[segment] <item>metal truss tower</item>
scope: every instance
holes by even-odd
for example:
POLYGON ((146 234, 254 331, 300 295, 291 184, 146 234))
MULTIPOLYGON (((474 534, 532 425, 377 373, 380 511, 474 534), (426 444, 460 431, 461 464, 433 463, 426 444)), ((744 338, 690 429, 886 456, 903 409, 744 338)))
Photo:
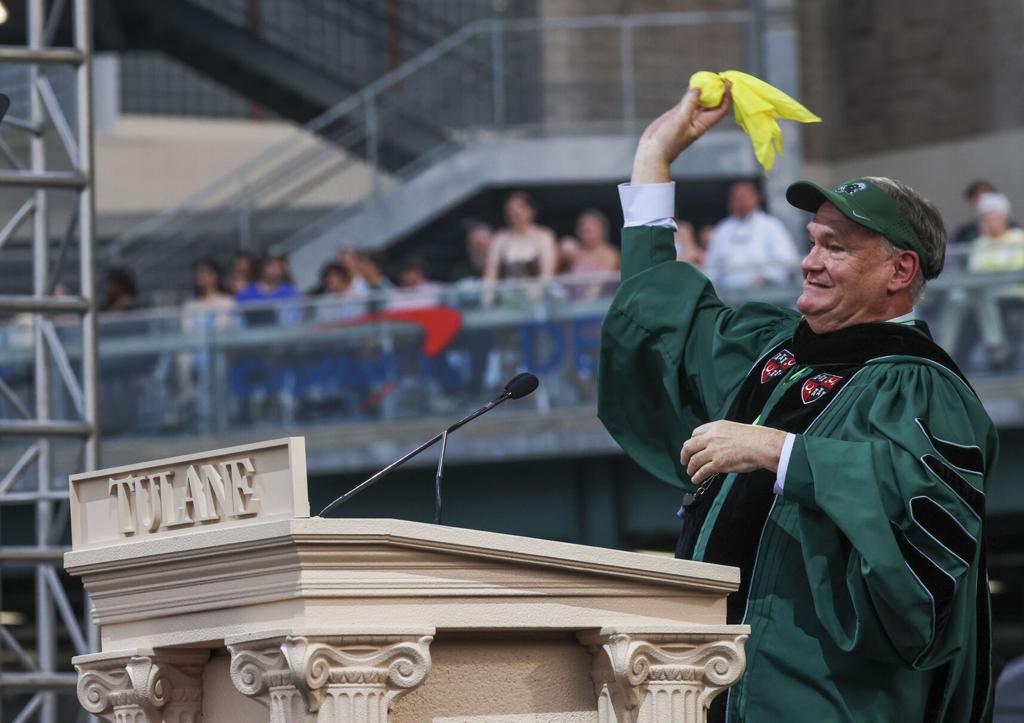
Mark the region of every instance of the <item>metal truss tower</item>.
MULTIPOLYGON (((31 356, 29 380, 19 389, 0 375, 0 418, 0 444, 13 464, 0 470, 0 503, 8 519, 33 520, 34 544, 11 544, 0 539, 0 573, 19 586, 33 585, 34 618, 34 645, 19 640, 14 627, 0 620, 0 721, 57 723, 59 693, 74 693, 75 676, 68 660, 58 658, 58 639, 68 639, 78 655, 95 649, 92 628, 78 619, 59 577, 68 521, 68 496, 64 479, 68 470, 55 463, 56 449, 74 448, 74 467, 90 471, 98 464, 96 307, 95 300, 92 93, 92 0, 26 0, 22 3, 5 0, 10 13, 26 12, 27 45, 0 47, 0 64, 23 66, 27 72, 27 102, 20 112, 28 117, 9 117, 4 120, 5 134, 24 134, 24 143, 9 144, 0 135, 0 188, 16 195, 20 188, 27 197, 0 229, 0 259, 3 263, 3 247, 31 221, 32 293, 27 295, 0 294, 0 326, 23 328, 31 356), (58 67, 73 68, 73 114, 62 109, 51 78, 58 67), (55 291, 65 256, 77 248, 77 287, 60 296, 55 291), (67 228, 51 234, 50 222, 61 210, 49 203, 58 193, 71 198, 67 228), (72 13, 74 47, 52 47, 62 15, 72 13)), ((0 610, 4 610, 2 581, 0 577, 0 610)))

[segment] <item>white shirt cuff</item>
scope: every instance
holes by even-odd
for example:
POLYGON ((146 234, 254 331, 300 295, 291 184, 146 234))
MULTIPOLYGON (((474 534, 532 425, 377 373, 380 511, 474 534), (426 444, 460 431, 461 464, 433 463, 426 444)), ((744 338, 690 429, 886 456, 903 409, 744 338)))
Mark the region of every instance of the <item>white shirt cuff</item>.
POLYGON ((795 442, 795 434, 791 433, 787 433, 782 450, 781 450, 774 490, 775 494, 782 494, 784 487, 786 476, 794 442, 795 442))
POLYGON ((640 184, 635 185, 627 183, 619 184, 618 189, 622 207, 625 227, 645 226, 659 226, 673 229, 677 228, 674 218, 675 212, 675 182, 640 184))

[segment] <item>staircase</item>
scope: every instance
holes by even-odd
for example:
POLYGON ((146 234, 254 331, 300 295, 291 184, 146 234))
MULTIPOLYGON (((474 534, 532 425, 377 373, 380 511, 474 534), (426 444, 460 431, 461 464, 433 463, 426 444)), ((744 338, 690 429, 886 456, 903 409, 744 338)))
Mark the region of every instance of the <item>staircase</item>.
POLYGON ((295 135, 191 196, 175 208, 150 219, 113 242, 107 260, 133 268, 143 289, 188 288, 189 265, 199 256, 227 256, 240 248, 261 254, 271 247, 292 250, 294 230, 329 215, 355 208, 412 177, 431 164, 458 151, 471 127, 493 127, 493 89, 478 78, 486 45, 480 41, 489 36, 490 20, 468 25, 305 124, 295 135), (453 87, 462 89, 456 97, 450 93, 453 87))
MULTIPOLYGON (((155 52, 171 57, 276 115, 303 124, 471 21, 495 13, 489 4, 472 0, 174 0, 170 2, 140 2, 136 0, 94 0, 96 51, 155 52)), ((0 26, 0 44, 19 44, 25 36, 25 12, 11 12, 8 22, 0 26)), ((57 44, 70 44, 71 26, 65 13, 51 29, 57 44)), ((533 1, 515 2, 515 12, 532 12, 533 1)))
MULTIPOLYGON (((606 149, 625 139, 631 144, 643 119, 678 99, 679 73, 660 68, 663 54, 634 49, 634 38, 664 36, 673 27, 692 41, 693 52, 713 67, 742 65, 733 49, 711 58, 698 42, 707 25, 726 25, 742 36, 752 17, 744 11, 574 18, 488 19, 469 23, 303 125, 293 136, 193 195, 179 206, 148 220, 111 243, 107 263, 121 263, 136 271, 142 288, 150 290, 189 289, 189 265, 200 256, 224 257, 241 248, 261 254, 270 248, 293 253, 304 282, 340 243, 367 248, 380 247, 489 184, 529 182, 530 169, 515 161, 531 158, 534 178, 547 175, 560 184, 583 178, 602 179, 606 149), (590 45, 603 49, 593 68, 564 70, 555 63, 586 57, 590 45), (620 53, 606 51, 608 37, 619 38, 620 53), (566 145, 566 137, 605 143, 566 145), (496 144, 505 149, 501 156, 481 152, 496 144), (590 149, 567 157, 558 147, 590 149), (515 141, 563 139, 538 146, 515 141), (521 175, 502 172, 518 165, 521 175), (557 165, 558 173, 539 172, 557 165)), ((725 134, 723 155, 690 168, 713 175, 748 175, 754 171, 742 143, 725 134)), ((612 178, 618 178, 629 163, 617 158, 612 178)))

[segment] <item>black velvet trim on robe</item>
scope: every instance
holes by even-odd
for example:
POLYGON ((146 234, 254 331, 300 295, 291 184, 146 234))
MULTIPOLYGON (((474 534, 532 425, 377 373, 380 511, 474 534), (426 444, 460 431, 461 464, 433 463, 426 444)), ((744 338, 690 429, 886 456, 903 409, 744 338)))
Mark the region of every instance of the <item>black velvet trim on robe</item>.
POLYGON ((949 369, 970 387, 966 377, 949 355, 932 340, 927 325, 921 320, 906 324, 896 323, 877 323, 857 325, 831 332, 820 334, 813 332, 805 320, 801 320, 794 333, 791 347, 801 365, 815 367, 836 364, 848 365, 853 364, 862 365, 871 360, 889 356, 913 356, 927 359, 949 369))
MULTIPOLYGON (((760 415, 772 391, 795 368, 811 367, 812 371, 803 382, 792 385, 760 424, 796 434, 804 432, 852 377, 870 360, 893 355, 917 356, 942 365, 967 382, 956 364, 931 338, 925 323, 902 324, 884 323, 859 325, 823 334, 815 334, 805 321, 801 321, 790 339, 767 351, 748 373, 725 419, 750 424, 760 415), (770 364, 784 352, 790 354, 783 373, 772 374, 777 370, 770 364)), ((738 475, 721 507, 704 550, 703 561, 740 567, 741 588, 730 596, 727 605, 727 620, 731 625, 742 622, 761 533, 775 498, 774 489, 775 474, 765 469, 738 475)), ((715 498, 720 494, 726 475, 718 475, 695 503, 684 508, 683 523, 675 556, 691 560, 700 533, 715 498)))

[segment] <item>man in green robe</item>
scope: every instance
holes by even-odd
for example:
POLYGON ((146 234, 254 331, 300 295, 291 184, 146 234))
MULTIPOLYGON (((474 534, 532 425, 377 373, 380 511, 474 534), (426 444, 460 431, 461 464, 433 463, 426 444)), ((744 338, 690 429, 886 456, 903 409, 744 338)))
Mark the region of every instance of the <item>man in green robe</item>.
POLYGON ((788 188, 787 199, 815 215, 807 227, 811 245, 801 265, 804 283, 795 311, 756 302, 729 309, 697 268, 675 261, 672 227, 674 189, 669 177, 669 163, 727 113, 728 98, 715 110, 698 106, 699 91, 693 90, 645 131, 638 146, 631 183, 619 187, 624 210, 622 282, 602 328, 599 416, 620 445, 650 473, 685 490, 677 556, 740 567, 741 587, 728 602, 728 621, 750 625, 746 674, 713 704, 708 718, 739 723, 810 721, 974 722, 986 718, 990 693, 990 625, 983 536, 985 482, 995 462, 998 442, 994 426, 962 373, 911 313, 925 283, 942 269, 945 232, 935 207, 904 184, 883 178, 858 178, 831 190, 803 181, 788 188))

